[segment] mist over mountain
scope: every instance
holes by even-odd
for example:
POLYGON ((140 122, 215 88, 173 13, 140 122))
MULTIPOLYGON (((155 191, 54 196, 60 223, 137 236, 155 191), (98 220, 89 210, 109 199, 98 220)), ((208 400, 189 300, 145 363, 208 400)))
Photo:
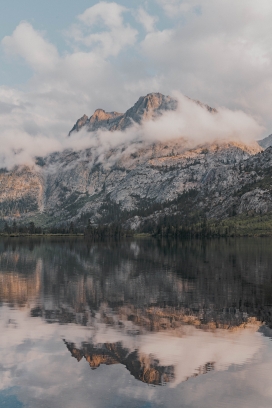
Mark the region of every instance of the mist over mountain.
POLYGON ((177 111, 178 103, 177 99, 157 93, 152 93, 144 97, 140 97, 133 107, 127 110, 124 114, 116 112, 106 112, 102 109, 97 109, 89 119, 86 115, 79 119, 69 133, 70 136, 73 131, 78 131, 84 127, 87 131, 91 132, 100 129, 107 129, 111 131, 122 130, 126 129, 135 123, 140 124, 146 120, 154 119, 162 115, 168 111, 177 111))
POLYGON ((66 137, 62 149, 48 155, 36 157, 35 164, 19 164, 9 169, 3 169, 0 174, 0 215, 3 220, 25 222, 31 220, 43 227, 75 221, 83 224, 90 220, 92 224, 120 222, 128 228, 137 229, 147 222, 155 223, 168 214, 179 214, 181 218, 188 216, 188 209, 210 219, 224 219, 235 213, 242 214, 250 211, 266 213, 272 210, 270 190, 260 188, 261 181, 266 177, 272 164, 270 150, 262 151, 261 143, 255 141, 262 128, 253 119, 241 111, 232 111, 222 108, 215 109, 177 93, 173 96, 165 96, 159 93, 151 93, 139 99, 126 113, 108 112, 98 108, 90 117, 83 115, 75 124, 66 137), (178 207, 174 202, 194 191, 189 201, 178 207), (244 189, 245 194, 238 193, 244 189))

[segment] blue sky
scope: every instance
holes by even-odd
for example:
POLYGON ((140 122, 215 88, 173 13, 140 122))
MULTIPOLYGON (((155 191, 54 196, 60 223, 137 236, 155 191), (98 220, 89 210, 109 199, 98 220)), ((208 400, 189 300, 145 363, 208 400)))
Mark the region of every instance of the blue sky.
MULTIPOLYGON (((44 32, 48 40, 56 45, 61 53, 65 52, 69 48, 63 34, 67 28, 73 24, 77 15, 81 14, 88 8, 93 6, 98 2, 95 0, 80 0, 74 1, 68 0, 57 0, 59 1, 49 0, 45 1, 27 0, 23 2, 18 0, 11 0, 8 2, 1 2, 0 7, 0 37, 1 41, 6 35, 11 35, 15 28, 23 21, 27 21, 37 29, 44 32)), ((6 58, 2 50, 0 51, 1 75, 1 85, 11 85, 9 86, 24 84, 26 80, 31 77, 31 70, 21 61, 17 60, 16 64, 11 60, 6 58)), ((129 8, 126 18, 128 22, 132 20, 130 12, 135 11, 142 5, 150 12, 158 16, 157 25, 162 28, 171 27, 171 22, 160 7, 154 1, 136 0, 129 1, 123 0, 117 3, 129 8)), ((141 36, 141 28, 138 23, 138 28, 141 36)))
POLYGON ((12 0, 0 3, 0 124, 1 128, 0 143, 5 147, 0 163, 8 155, 29 149, 27 157, 36 154, 36 148, 41 153, 47 154, 50 150, 58 148, 77 119, 85 113, 90 116, 96 108, 123 112, 134 104, 140 96, 152 92, 160 92, 171 95, 178 92, 213 106, 242 111, 257 124, 255 138, 266 136, 272 131, 271 109, 272 101, 272 35, 271 31, 272 9, 271 0, 200 0, 172 0, 92 1, 80 0, 76 2, 60 0, 56 1, 12 0))

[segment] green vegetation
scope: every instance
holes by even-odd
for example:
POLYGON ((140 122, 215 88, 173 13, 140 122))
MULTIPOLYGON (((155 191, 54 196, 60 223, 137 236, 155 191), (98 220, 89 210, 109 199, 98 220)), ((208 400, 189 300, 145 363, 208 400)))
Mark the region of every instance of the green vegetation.
POLYGON ((1 230, 2 235, 15 236, 38 235, 84 235, 84 228, 80 228, 77 226, 75 226, 73 222, 69 224, 57 226, 49 227, 51 228, 44 229, 37 225, 32 221, 26 224, 17 224, 15 220, 10 224, 5 221, 2 231, 1 230))
MULTIPOLYGON (((90 219, 94 214, 83 214, 74 222, 68 222, 62 219, 57 219, 49 215, 43 214, 28 218, 25 224, 18 224, 13 220, 8 223, 0 219, 0 230, 2 234, 14 236, 21 235, 84 235, 87 239, 116 238, 134 236, 140 237, 151 236, 186 238, 226 237, 243 236, 272 236, 272 213, 262 214, 257 214, 252 211, 245 215, 237 215, 235 209, 229 212, 229 217, 223 220, 205 219, 205 208, 201 211, 194 211, 194 203, 199 193, 195 190, 189 190, 174 200, 163 203, 139 200, 139 209, 131 211, 123 211, 119 204, 114 203, 109 200, 100 208, 98 214, 100 218, 99 224, 95 225, 90 223, 90 219), (136 216, 142 217, 141 227, 133 232, 123 227, 127 220, 136 216)), ((263 183, 270 182, 271 178, 270 172, 259 182, 263 183)), ((254 182, 251 186, 258 184, 254 182)))
POLYGON ((65 224, 56 226, 52 226, 46 229, 42 229, 41 227, 37 227, 33 221, 25 225, 19 224, 18 226, 15 220, 11 224, 5 223, 2 231, 2 235, 9 236, 30 236, 34 235, 53 236, 83 236, 87 239, 91 239, 118 238, 130 236, 134 234, 130 231, 126 230, 119 224, 114 223, 107 225, 99 225, 95 226, 91 225, 89 220, 87 227, 80 226, 72 222, 65 224))
POLYGON ((228 237, 265 236, 272 236, 272 212, 265 215, 253 214, 246 216, 235 216, 220 221, 216 220, 202 220, 201 222, 193 223, 171 223, 166 219, 159 223, 153 231, 153 235, 158 236, 168 236, 186 238, 228 237))
POLYGON ((215 222, 211 223, 211 228, 218 228, 223 229, 227 229, 228 236, 272 236, 272 213, 262 214, 256 214, 252 212, 250 215, 241 215, 229 218, 219 222, 215 222))

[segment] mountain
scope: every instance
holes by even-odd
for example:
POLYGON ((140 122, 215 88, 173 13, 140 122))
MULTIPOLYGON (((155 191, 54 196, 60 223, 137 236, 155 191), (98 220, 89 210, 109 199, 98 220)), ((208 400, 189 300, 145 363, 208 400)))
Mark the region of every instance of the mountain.
MULTIPOLYGON (((185 138, 161 142, 150 142, 142 140, 124 143, 108 149, 101 154, 100 146, 78 151, 67 150, 36 159, 36 166, 18 166, 10 171, 2 170, 0 174, 0 216, 5 220, 23 222, 33 221, 38 225, 47 226, 75 221, 85 226, 89 218, 93 224, 117 221, 130 228, 136 229, 148 224, 155 224, 165 217, 174 214, 185 220, 198 216, 216 220, 229 218, 236 214, 265 214, 272 211, 272 189, 270 182, 272 171, 272 147, 264 150, 256 143, 246 144, 241 142, 227 141, 208 143, 204 142, 193 145, 185 138)), ((142 124, 158 118, 166 112, 177 110, 178 102, 174 98, 157 93, 153 93, 139 99, 132 108, 128 109, 125 113, 109 112, 99 109, 89 118, 85 115, 80 118, 69 133, 70 138, 77 137, 77 132, 83 129, 90 133, 102 129, 124 131, 128 132, 133 123, 142 124)), ((212 115, 216 115, 216 110, 195 100, 195 102, 212 115)))
POLYGON ((272 134, 267 137, 263 139, 258 141, 259 145, 263 148, 265 149, 271 146, 272 146, 272 134))
POLYGON ((176 110, 178 104, 177 100, 168 96, 165 96, 159 93, 152 93, 140 98, 133 107, 127 110, 124 114, 116 112, 106 112, 102 109, 97 109, 89 119, 86 115, 79 119, 69 133, 69 137, 74 132, 84 128, 90 132, 100 129, 107 129, 111 131, 120 130, 124 130, 131 126, 134 122, 140 124, 145 120, 153 119, 161 115, 165 112, 171 110, 176 110))

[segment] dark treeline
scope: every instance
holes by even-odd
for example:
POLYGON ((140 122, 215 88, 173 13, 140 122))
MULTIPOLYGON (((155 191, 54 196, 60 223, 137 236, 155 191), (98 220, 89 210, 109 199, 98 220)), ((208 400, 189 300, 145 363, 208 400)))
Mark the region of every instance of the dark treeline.
POLYGON ((47 228, 43 228, 39 226, 36 226, 34 222, 30 222, 26 224, 17 224, 15 220, 11 223, 5 222, 1 232, 8 235, 17 234, 37 235, 44 234, 58 234, 69 235, 73 234, 84 233, 84 227, 80 227, 71 222, 69 224, 65 224, 56 226, 52 226, 47 228))
POLYGON ((43 234, 64 235, 84 235, 87 239, 92 239, 112 237, 118 238, 132 236, 135 232, 140 233, 144 233, 159 237, 192 238, 197 238, 231 236, 235 236, 235 232, 230 226, 226 227, 211 225, 205 221, 194 223, 185 222, 177 217, 165 217, 156 223, 149 221, 136 231, 132 231, 124 228, 121 224, 115 223, 104 225, 91 225, 89 221, 87 227, 78 226, 73 222, 68 225, 54 226, 47 229, 35 226, 34 221, 26 225, 17 225, 15 221, 10 225, 6 222, 1 232, 8 235, 39 235, 43 234))
POLYGON ((134 234, 130 231, 125 229, 119 224, 115 223, 107 225, 103 225, 93 226, 89 222, 84 232, 84 236, 87 238, 92 239, 101 238, 103 239, 109 237, 115 238, 119 238, 128 236, 132 236, 134 234))
POLYGON ((234 236, 235 232, 229 227, 216 226, 213 224, 208 224, 204 219, 204 221, 194 224, 175 223, 174 225, 166 221, 158 223, 151 233, 151 234, 155 236, 164 236, 180 238, 204 238, 221 237, 234 236))
POLYGON ((85 238, 92 239, 111 237, 118 238, 132 235, 132 232, 124 229, 121 225, 122 224, 114 223, 107 225, 91 225, 89 220, 86 227, 77 224, 73 222, 67 224, 55 226, 45 229, 35 226, 35 222, 31 222, 25 225, 18 224, 14 220, 10 225, 6 221, 3 228, 1 232, 8 235, 39 235, 43 234, 64 235, 71 235, 84 234, 85 238))
POLYGON ((31 222, 26 225, 21 224, 17 224, 16 221, 13 221, 12 224, 5 222, 2 231, 2 233, 9 234, 42 234, 43 232, 41 227, 37 227, 34 222, 31 222))

